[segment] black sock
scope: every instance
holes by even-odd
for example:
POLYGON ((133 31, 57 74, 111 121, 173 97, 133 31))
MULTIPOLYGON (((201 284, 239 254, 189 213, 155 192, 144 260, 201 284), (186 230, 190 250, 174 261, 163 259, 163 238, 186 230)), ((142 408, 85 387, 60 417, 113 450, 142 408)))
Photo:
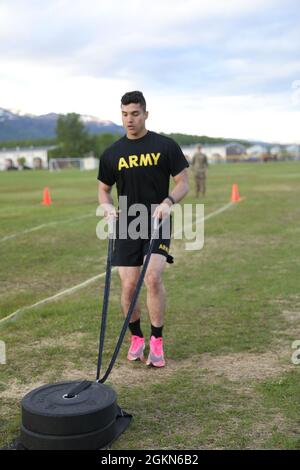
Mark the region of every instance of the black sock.
POLYGON ((131 323, 129 323, 129 328, 132 335, 138 336, 142 338, 144 337, 142 332, 141 330, 140 323, 140 319, 137 320, 131 323))
POLYGON ((159 327, 156 327, 151 324, 151 336, 154 336, 156 338, 162 337, 162 334, 163 326, 159 327))

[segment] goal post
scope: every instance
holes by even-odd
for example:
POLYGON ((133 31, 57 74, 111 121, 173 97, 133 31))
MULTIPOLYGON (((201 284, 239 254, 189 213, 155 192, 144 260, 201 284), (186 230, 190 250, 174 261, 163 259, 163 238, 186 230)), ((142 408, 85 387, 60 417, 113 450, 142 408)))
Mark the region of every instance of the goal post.
POLYGON ((93 156, 87 156, 83 158, 68 158, 70 157, 62 158, 50 158, 49 161, 48 167, 50 171, 59 171, 65 169, 93 170, 97 169, 99 165, 99 160, 93 156))
POLYGON ((71 158, 68 157, 64 158, 50 158, 49 161, 49 171, 59 171, 67 169, 74 169, 83 170, 84 168, 83 159, 81 158, 71 158))

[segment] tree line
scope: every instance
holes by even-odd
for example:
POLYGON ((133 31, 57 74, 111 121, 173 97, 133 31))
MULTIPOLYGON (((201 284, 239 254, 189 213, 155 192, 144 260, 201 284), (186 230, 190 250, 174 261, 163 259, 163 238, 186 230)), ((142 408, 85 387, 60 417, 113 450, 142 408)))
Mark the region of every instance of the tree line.
MULTIPOLYGON (((105 149, 121 137, 121 134, 102 133, 104 134, 90 134, 86 129, 78 114, 74 113, 69 113, 65 115, 59 115, 56 125, 56 139, 23 140, 19 141, 0 142, 0 148, 8 148, 38 146, 56 146, 48 152, 49 158, 78 157, 84 157, 92 155, 99 158, 105 149)), ((161 133, 163 135, 171 137, 180 145, 190 145, 199 143, 204 144, 226 144, 230 139, 216 138, 205 136, 181 134, 182 133, 173 133, 169 134, 161 133)), ((249 142, 241 140, 234 141, 244 144, 249 145, 249 142)))

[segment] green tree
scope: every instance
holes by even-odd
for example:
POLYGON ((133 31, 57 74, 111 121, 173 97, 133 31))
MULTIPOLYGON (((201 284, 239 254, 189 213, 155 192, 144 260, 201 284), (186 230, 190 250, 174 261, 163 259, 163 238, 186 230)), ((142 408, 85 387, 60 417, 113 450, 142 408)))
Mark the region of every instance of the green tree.
POLYGON ((59 116, 57 122, 56 127, 56 131, 57 139, 59 146, 56 151, 57 156, 68 157, 84 157, 85 154, 91 150, 91 144, 89 136, 85 129, 84 125, 80 120, 80 116, 75 113, 67 113, 69 114, 59 116))
POLYGON ((90 137, 91 141, 91 149, 96 157, 100 157, 105 149, 111 145, 117 140, 120 139, 121 135, 119 134, 114 134, 105 133, 101 134, 93 135, 90 137))
POLYGON ((4 141, 0 141, 0 149, 2 148, 6 148, 27 147, 34 146, 32 147, 43 146, 49 146, 56 145, 56 142, 57 143, 55 139, 29 139, 25 140, 18 140, 4 141))

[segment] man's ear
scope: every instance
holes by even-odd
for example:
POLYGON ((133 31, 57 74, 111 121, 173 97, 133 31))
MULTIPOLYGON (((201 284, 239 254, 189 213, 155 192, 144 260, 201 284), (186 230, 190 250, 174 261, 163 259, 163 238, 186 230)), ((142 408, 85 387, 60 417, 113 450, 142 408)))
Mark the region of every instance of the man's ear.
POLYGON ((145 117, 146 115, 145 119, 147 119, 149 114, 149 112, 147 111, 145 111, 145 117))

